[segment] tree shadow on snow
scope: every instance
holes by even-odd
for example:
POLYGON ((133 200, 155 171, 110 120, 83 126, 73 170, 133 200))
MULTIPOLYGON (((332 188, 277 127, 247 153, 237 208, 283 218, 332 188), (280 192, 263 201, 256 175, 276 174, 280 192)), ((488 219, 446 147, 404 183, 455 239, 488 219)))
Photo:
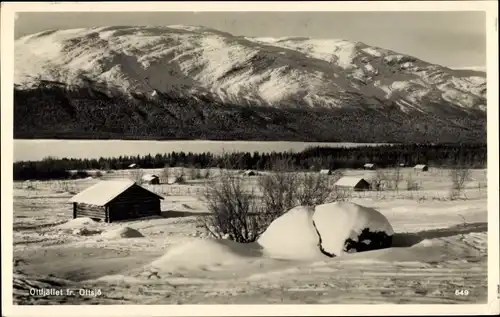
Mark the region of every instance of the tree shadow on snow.
POLYGON ((457 225, 446 228, 434 229, 421 231, 416 233, 395 233, 392 238, 392 247, 410 247, 426 239, 431 239, 448 237, 457 235, 462 234, 474 233, 479 232, 487 232, 487 222, 479 222, 477 223, 470 223, 457 225))
POLYGON ((160 216, 163 218, 173 218, 190 217, 207 216, 210 214, 206 212, 191 212, 183 211, 165 210, 167 211, 162 211, 160 216))
MULTIPOLYGON (((197 217, 202 216, 204 217, 209 215, 209 213, 203 212, 190 212, 184 211, 164 210, 166 211, 161 211, 160 215, 149 216, 143 217, 134 217, 123 219, 117 219, 112 222, 117 223, 125 223, 141 221, 145 220, 158 219, 174 218, 191 217, 197 217)), ((94 221, 102 221, 102 219, 95 218, 94 221)))

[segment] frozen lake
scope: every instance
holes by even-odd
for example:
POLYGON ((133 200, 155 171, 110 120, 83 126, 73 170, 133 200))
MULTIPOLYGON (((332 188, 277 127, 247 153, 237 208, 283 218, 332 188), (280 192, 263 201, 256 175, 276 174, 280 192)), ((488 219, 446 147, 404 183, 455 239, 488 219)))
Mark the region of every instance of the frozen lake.
POLYGON ((116 157, 122 155, 145 155, 149 154, 154 155, 160 153, 178 152, 182 151, 196 153, 210 152, 215 154, 219 154, 225 152, 268 152, 301 151, 311 146, 315 146, 348 147, 370 145, 374 146, 381 144, 367 143, 333 143, 311 142, 265 141, 218 141, 196 140, 155 141, 115 140, 14 140, 14 161, 27 160, 39 160, 45 157, 50 156, 61 158, 65 157, 70 158, 85 158, 116 157))

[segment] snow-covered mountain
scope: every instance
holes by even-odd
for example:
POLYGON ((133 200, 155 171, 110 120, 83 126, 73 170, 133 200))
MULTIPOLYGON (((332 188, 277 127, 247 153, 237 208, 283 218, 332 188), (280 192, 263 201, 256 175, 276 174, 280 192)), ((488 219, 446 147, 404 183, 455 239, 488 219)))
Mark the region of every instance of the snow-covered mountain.
POLYGON ((456 70, 428 63, 413 57, 362 43, 343 40, 303 38, 258 38, 240 37, 204 27, 184 26, 154 27, 130 27, 126 26, 47 31, 23 37, 15 41, 15 84, 18 91, 38 89, 41 84, 57 83, 69 91, 90 87, 104 94, 106 98, 143 96, 149 100, 157 100, 162 96, 173 96, 192 99, 201 103, 209 101, 219 104, 227 104, 258 108, 347 111, 374 111, 391 118, 394 109, 409 116, 416 114, 430 116, 439 122, 444 121, 461 129, 470 129, 462 120, 484 119, 486 107, 486 73, 469 70, 456 70))

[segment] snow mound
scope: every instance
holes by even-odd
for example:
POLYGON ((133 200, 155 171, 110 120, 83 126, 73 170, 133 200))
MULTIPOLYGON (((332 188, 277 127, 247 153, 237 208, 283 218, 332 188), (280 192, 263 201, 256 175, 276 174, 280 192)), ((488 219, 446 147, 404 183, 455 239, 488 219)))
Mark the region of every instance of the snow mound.
POLYGON ((66 230, 79 229, 83 228, 87 226, 93 226, 97 224, 99 222, 97 222, 92 219, 87 217, 82 217, 84 218, 76 218, 68 221, 68 222, 61 224, 55 227, 58 229, 66 230))
POLYGON ((209 266, 217 266, 225 264, 231 264, 245 262, 256 258, 261 255, 260 247, 254 243, 243 244, 228 240, 202 239, 196 239, 194 240, 172 246, 164 255, 151 263, 151 266, 160 271, 174 269, 198 269, 205 268, 209 266))
POLYGON ((388 220, 377 210, 352 203, 344 202, 335 202, 316 206, 313 217, 314 223, 321 237, 321 245, 323 250, 331 255, 340 256, 346 253, 366 251, 390 247, 392 241, 393 229, 388 220))
POLYGON ((136 283, 141 281, 141 280, 137 278, 132 276, 128 276, 117 274, 115 275, 107 275, 97 278, 96 281, 105 282, 112 284, 123 283, 136 283))
POLYGON ((98 234, 102 233, 101 232, 101 230, 95 229, 90 229, 86 227, 81 228, 73 229, 72 233, 73 235, 88 236, 98 234))
POLYGON ((137 230, 133 229, 129 227, 122 227, 120 228, 112 229, 104 232, 100 235, 108 239, 128 238, 132 238, 145 237, 137 230))
POLYGON ((314 208, 300 206, 292 209, 272 222, 266 230, 257 241, 263 248, 265 254, 270 257, 293 259, 301 259, 324 258, 325 255, 322 254, 319 247, 319 237, 313 224, 313 218, 314 208))

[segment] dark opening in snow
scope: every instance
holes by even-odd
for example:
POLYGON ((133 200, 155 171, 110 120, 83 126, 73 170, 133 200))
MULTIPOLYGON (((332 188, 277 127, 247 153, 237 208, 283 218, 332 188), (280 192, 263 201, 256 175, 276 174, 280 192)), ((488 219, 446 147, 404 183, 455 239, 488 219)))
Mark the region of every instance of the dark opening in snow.
POLYGON ((369 228, 365 228, 358 237, 357 242, 349 238, 345 240, 344 247, 345 252, 353 251, 359 252, 375 250, 387 248, 391 247, 392 243, 392 235, 388 235, 382 231, 370 232, 369 228))

